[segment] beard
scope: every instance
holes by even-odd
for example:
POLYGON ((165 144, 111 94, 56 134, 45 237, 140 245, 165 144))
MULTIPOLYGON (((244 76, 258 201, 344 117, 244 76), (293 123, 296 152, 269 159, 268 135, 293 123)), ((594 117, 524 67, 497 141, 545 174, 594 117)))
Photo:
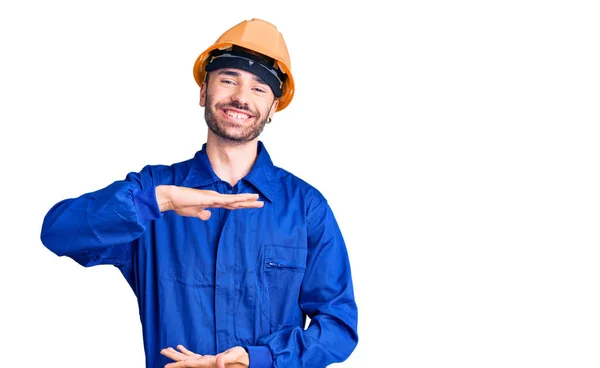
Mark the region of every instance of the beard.
POLYGON ((242 104, 236 101, 225 104, 217 104, 213 107, 211 103, 212 99, 211 95, 207 94, 206 99, 205 118, 208 128, 217 136, 227 141, 237 143, 245 143, 253 140, 261 134, 267 122, 268 118, 262 118, 260 112, 251 110, 247 104, 242 104), (229 107, 244 111, 251 115, 254 121, 251 125, 242 127, 239 125, 219 118, 217 111, 229 107))

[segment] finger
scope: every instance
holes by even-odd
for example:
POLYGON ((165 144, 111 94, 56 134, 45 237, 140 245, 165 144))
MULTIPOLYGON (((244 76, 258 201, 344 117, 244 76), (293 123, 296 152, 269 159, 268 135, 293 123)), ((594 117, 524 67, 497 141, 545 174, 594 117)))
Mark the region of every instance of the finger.
POLYGON ((259 196, 258 194, 251 194, 245 193, 243 194, 221 194, 218 196, 213 197, 213 205, 225 205, 240 202, 245 202, 254 201, 258 200, 259 196))
POLYGON ((187 356, 177 351, 170 347, 169 348, 163 349, 162 349, 160 353, 173 360, 178 361, 185 359, 187 356))
POLYGON ((202 367, 200 366, 194 366, 189 364, 189 362, 194 362, 189 360, 183 360, 185 361, 181 361, 169 363, 163 368, 177 368, 202 367))
POLYGON ((202 210, 196 214, 196 218, 197 217, 205 221, 209 219, 211 216, 211 212, 208 210, 204 209, 202 210))
POLYGON ((171 354, 176 355, 177 359, 180 360, 187 359, 187 355, 185 355, 171 347, 169 347, 168 350, 171 354))
POLYGON ((242 202, 237 202, 226 204, 211 205, 210 208, 224 208, 228 209, 249 208, 259 208, 263 207, 264 203, 263 201, 246 201, 242 202))
POLYGON ((216 364, 216 368, 225 368, 225 354, 219 354, 218 356, 217 354, 216 364))
POLYGON ((215 368, 215 357, 213 356, 206 355, 201 358, 197 359, 192 359, 184 360, 167 364, 164 368, 215 368))
POLYGON ((258 193, 239 193, 237 194, 223 194, 222 193, 221 198, 226 198, 237 201, 251 201, 256 200, 260 197, 258 193))
POLYGON ((189 350, 182 345, 178 345, 177 348, 184 354, 188 356, 198 358, 202 356, 202 355, 195 353, 189 350))
POLYGON ((234 209, 253 208, 261 208, 265 205, 263 201, 255 201, 253 202, 238 202, 236 203, 223 206, 224 208, 232 210, 234 209))
POLYGON ((178 361, 180 362, 175 362, 166 364, 164 367, 165 368, 180 368, 191 367, 187 365, 186 361, 178 361))

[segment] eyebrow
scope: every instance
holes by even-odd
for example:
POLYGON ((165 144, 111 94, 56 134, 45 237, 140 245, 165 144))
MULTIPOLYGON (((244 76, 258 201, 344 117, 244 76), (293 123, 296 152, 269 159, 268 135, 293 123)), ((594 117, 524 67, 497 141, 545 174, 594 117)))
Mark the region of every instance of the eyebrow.
MULTIPOLYGON (((241 73, 238 72, 233 70, 225 69, 224 70, 220 70, 217 74, 218 75, 226 75, 236 77, 241 77, 241 73)), ((257 82, 262 84, 267 85, 267 83, 259 77, 255 75, 253 75, 253 80, 257 81, 257 82)))

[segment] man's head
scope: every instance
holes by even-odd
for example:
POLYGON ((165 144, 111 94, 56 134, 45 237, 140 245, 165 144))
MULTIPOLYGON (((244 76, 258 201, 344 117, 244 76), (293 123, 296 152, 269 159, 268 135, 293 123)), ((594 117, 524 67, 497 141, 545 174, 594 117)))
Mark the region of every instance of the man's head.
POLYGON ((277 112, 288 106, 294 96, 294 81, 291 71, 291 65, 288 50, 282 35, 273 24, 259 19, 250 19, 242 22, 229 29, 218 38, 215 43, 202 52, 195 62, 193 71, 195 80, 200 87, 204 81, 207 73, 225 64, 229 67, 233 67, 232 63, 237 63, 237 68, 252 72, 260 77, 271 86, 278 101, 277 112), (259 62, 258 65, 243 60, 244 58, 259 62), (258 66, 262 66, 266 68, 259 69, 258 66), (273 77, 279 80, 274 82, 273 77), (275 84, 281 84, 277 88, 275 84))
POLYGON ((251 141, 258 137, 263 130, 266 123, 270 121, 277 108, 279 101, 268 82, 261 78, 258 73, 252 73, 241 68, 231 67, 226 64, 207 72, 205 80, 201 86, 200 105, 205 108, 205 119, 210 130, 220 138, 237 143, 243 143, 251 141))
POLYGON ((258 137, 275 112, 287 106, 293 96, 293 79, 291 75, 289 57, 283 38, 273 25, 261 20, 253 19, 238 24, 223 34, 215 43, 199 56, 195 64, 194 77, 201 88, 200 105, 205 107, 205 119, 210 130, 219 137, 232 142, 243 143, 253 140, 258 137))

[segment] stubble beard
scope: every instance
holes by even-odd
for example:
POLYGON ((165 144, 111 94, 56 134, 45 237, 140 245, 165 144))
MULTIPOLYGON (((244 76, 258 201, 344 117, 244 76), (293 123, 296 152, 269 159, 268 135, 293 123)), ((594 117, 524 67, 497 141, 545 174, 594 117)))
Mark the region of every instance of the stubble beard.
POLYGON ((259 112, 250 110, 248 106, 235 101, 227 104, 218 104, 213 107, 211 103, 213 97, 207 94, 206 99, 205 118, 208 128, 216 135, 222 139, 229 142, 241 144, 251 141, 258 137, 262 132, 267 122, 267 118, 263 118, 259 112), (217 111, 229 107, 248 112, 255 121, 252 125, 242 127, 233 123, 221 120, 217 115, 217 111))

